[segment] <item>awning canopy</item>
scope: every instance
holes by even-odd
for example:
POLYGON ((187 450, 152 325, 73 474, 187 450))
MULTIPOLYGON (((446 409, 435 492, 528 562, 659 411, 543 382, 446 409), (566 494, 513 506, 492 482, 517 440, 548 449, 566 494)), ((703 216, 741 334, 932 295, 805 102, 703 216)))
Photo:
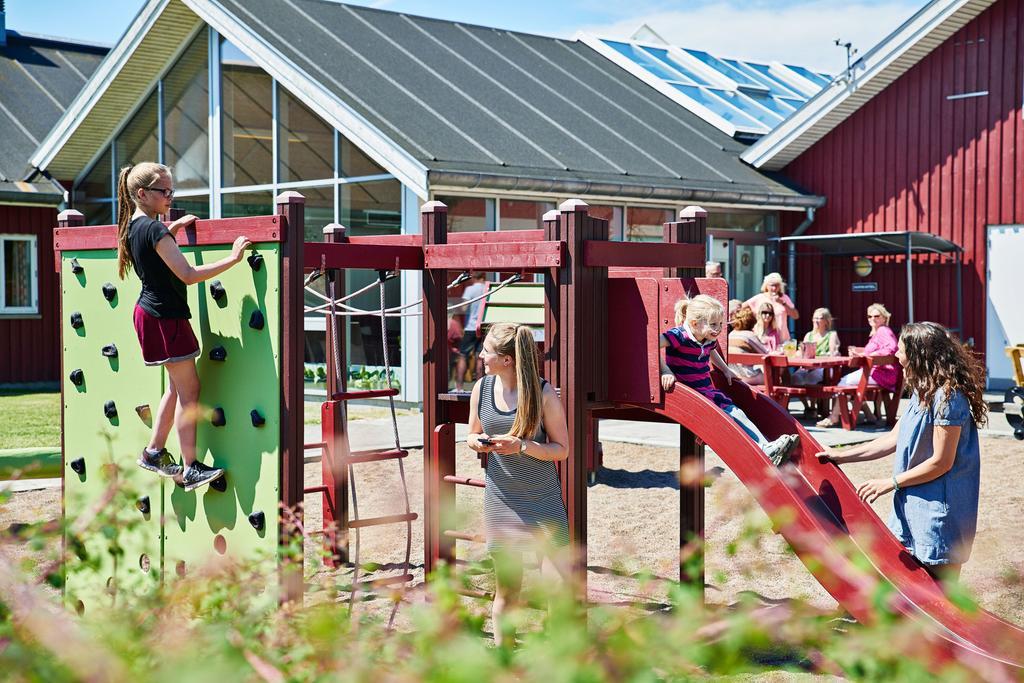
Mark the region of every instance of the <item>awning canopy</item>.
POLYGON ((904 231, 818 235, 807 235, 773 238, 783 246, 790 245, 797 247, 811 247, 817 250, 816 254, 862 256, 929 253, 934 254, 954 254, 962 252, 962 247, 944 238, 926 232, 904 231))

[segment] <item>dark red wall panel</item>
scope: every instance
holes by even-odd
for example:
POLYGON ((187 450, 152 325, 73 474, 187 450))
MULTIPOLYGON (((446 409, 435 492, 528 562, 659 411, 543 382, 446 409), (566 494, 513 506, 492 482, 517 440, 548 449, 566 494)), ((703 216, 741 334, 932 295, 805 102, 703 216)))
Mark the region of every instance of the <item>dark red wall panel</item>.
POLYGON ((0 204, 0 234, 32 234, 37 236, 37 261, 39 281, 40 317, 12 317, 0 316, 0 383, 47 382, 57 381, 60 373, 58 304, 59 286, 58 277, 53 268, 53 229, 56 225, 57 213, 55 209, 0 204))
MULTIPOLYGON (((1024 97, 1024 0, 999 0, 785 168, 786 175, 812 193, 827 196, 827 205, 819 210, 808 234, 822 234, 910 230, 939 234, 963 247, 964 338, 973 338, 977 350, 984 351, 986 225, 1024 223, 1024 125, 1021 108, 1024 97), (987 96, 948 101, 946 96, 988 90, 987 96)), ((798 305, 806 319, 797 324, 801 331, 809 325, 810 313, 817 306, 829 306, 841 327, 866 328, 864 307, 874 300, 884 302, 894 314, 894 330, 907 321, 905 269, 901 258, 880 259, 868 279, 879 283, 878 294, 852 294, 849 283, 861 279, 852 273, 850 259, 832 259, 828 285, 824 281, 824 260, 800 257, 797 262, 798 305)), ((955 267, 939 265, 935 256, 914 259, 915 318, 956 326, 955 267)), ((788 234, 800 223, 801 216, 784 216, 783 233, 788 234)), ((865 331, 847 333, 844 343, 864 343, 865 331)))

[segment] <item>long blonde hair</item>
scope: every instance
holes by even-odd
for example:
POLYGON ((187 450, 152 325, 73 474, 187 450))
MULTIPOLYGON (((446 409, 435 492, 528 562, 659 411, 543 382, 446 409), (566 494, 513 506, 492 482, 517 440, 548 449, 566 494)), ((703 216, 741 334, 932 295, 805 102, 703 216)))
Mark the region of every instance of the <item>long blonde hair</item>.
POLYGON ((769 302, 765 302, 760 305, 756 314, 756 322, 754 326, 754 332, 760 337, 765 336, 769 330, 777 330, 775 316, 775 310, 774 305, 769 302), (770 327, 766 325, 761 313, 769 310, 772 314, 772 322, 770 327))
POLYGON ((119 173, 117 187, 118 212, 117 216, 118 232, 118 275, 121 280, 133 264, 128 242, 128 230, 132 216, 138 207, 136 197, 139 189, 150 187, 162 177, 171 178, 171 171, 167 166, 153 162, 142 162, 135 165, 129 165, 122 168, 119 173))
POLYGON ((542 388, 539 370, 539 351, 531 329, 528 325, 519 325, 511 323, 498 323, 491 328, 488 334, 497 353, 514 357, 518 395, 518 406, 510 434, 522 439, 533 438, 541 422, 542 406, 542 388))
POLYGON ((701 294, 691 298, 685 297, 677 301, 674 306, 675 322, 677 326, 682 325, 687 318, 709 323, 714 318, 724 319, 725 309, 720 301, 710 296, 701 294))

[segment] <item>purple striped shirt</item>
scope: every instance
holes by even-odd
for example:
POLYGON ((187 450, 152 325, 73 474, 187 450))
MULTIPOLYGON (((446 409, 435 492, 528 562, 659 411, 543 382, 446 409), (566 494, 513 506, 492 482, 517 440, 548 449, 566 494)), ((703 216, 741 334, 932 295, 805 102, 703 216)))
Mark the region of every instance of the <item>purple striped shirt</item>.
POLYGON ((730 399, 723 393, 715 388, 712 382, 710 372, 710 354, 715 349, 716 339, 711 340, 702 344, 696 341, 688 329, 684 325, 672 328, 662 334, 669 344, 665 349, 665 358, 666 364, 678 381, 698 391, 721 408, 725 409, 733 405, 730 399))

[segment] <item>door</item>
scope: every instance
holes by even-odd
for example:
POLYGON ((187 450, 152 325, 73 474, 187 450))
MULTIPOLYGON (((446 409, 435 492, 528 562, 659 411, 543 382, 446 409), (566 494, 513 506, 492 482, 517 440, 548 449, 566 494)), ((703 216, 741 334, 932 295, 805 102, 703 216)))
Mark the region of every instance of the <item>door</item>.
POLYGON ((725 238, 709 235, 707 251, 708 255, 707 260, 722 263, 722 271, 724 279, 727 281, 730 293, 735 292, 734 271, 733 265, 734 257, 734 240, 731 238, 725 238))
POLYGON ((989 388, 996 390, 1005 389, 1013 384, 1013 371, 1010 360, 1005 353, 1006 346, 1024 343, 1024 306, 1020 306, 1020 265, 1024 260, 1024 225, 989 226, 987 242, 987 291, 986 334, 986 360, 989 388))

